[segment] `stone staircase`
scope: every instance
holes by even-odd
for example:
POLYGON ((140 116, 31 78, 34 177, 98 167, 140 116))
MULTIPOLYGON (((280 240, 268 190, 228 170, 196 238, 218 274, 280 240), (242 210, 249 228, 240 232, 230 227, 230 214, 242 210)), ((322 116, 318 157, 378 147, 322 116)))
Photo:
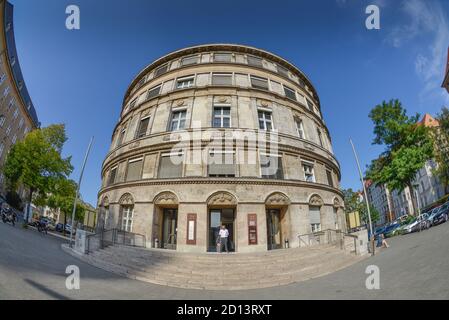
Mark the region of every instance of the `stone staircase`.
POLYGON ((285 285, 318 277, 337 271, 363 259, 363 257, 352 255, 329 245, 321 245, 312 247, 277 250, 258 253, 224 253, 220 254, 214 253, 202 254, 186 253, 157 249, 149 249, 120 246, 113 246, 84 255, 81 258, 88 263, 111 272, 134 279, 161 285, 193 289, 222 290, 235 290, 252 289, 285 285))

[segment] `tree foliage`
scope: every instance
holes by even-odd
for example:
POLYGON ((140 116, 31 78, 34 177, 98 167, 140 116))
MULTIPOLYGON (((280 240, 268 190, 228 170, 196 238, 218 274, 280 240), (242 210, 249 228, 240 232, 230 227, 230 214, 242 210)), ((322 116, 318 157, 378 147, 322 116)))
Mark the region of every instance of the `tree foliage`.
POLYGON ((11 149, 6 159, 3 170, 8 190, 16 190, 19 185, 23 185, 29 189, 29 203, 33 198, 35 194, 37 202, 44 202, 49 194, 58 193, 60 185, 59 182, 67 179, 68 175, 72 172, 71 157, 63 158, 61 154, 63 146, 67 139, 65 132, 65 125, 52 125, 48 127, 32 131, 21 141, 15 144, 11 149))
MULTIPOLYGON (((356 192, 351 189, 346 189, 342 190, 344 197, 345 207, 347 213, 358 212, 361 220, 364 224, 368 224, 369 222, 367 211, 366 202, 362 201, 360 195, 356 192)), ((379 221, 380 215, 377 209, 372 205, 370 205, 370 209, 371 219, 373 223, 379 221)))
POLYGON ((445 188, 445 193, 449 193, 449 128, 449 108, 443 107, 440 114, 438 114, 437 119, 439 122, 439 127, 432 128, 432 132, 435 138, 435 141, 437 145, 435 149, 435 159, 437 166, 434 173, 439 177, 445 188))
POLYGON ((367 171, 366 176, 377 184, 386 184, 390 190, 402 191, 406 187, 410 187, 415 214, 417 210, 415 195, 413 191, 413 182, 418 171, 424 166, 425 162, 433 157, 433 141, 429 133, 429 129, 423 125, 418 125, 419 114, 409 117, 402 105, 398 100, 392 100, 387 103, 385 101, 373 108, 369 115, 374 125, 374 133, 375 137, 372 143, 385 146, 385 151, 376 159, 372 161, 367 171))

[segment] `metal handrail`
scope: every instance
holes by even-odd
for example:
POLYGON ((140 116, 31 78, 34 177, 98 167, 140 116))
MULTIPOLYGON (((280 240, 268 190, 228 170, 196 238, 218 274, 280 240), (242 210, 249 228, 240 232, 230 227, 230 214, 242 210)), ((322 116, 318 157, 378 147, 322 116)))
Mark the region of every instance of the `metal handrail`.
POLYGON ((315 245, 328 244, 333 244, 337 247, 343 250, 346 250, 345 237, 352 238, 354 242, 354 249, 356 254, 357 248, 357 242, 358 236, 346 233, 341 230, 331 229, 327 229, 319 231, 305 234, 299 234, 297 235, 301 247, 301 243, 307 246, 315 245), (308 243, 303 238, 308 236, 308 243), (335 237, 331 236, 335 233, 335 237))

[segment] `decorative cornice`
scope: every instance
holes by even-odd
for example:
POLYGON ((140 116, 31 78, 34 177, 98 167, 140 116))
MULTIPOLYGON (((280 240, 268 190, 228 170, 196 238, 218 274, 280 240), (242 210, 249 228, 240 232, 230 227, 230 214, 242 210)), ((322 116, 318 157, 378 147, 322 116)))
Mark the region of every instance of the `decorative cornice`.
POLYGON ((119 201, 120 204, 123 205, 132 205, 134 204, 134 200, 131 194, 130 193, 126 193, 122 195, 119 201))
POLYGON ((178 204, 178 200, 177 196, 173 193, 168 191, 164 192, 163 192, 156 196, 153 202, 158 205, 173 205, 178 204))
POLYGON ((238 202, 236 198, 231 194, 227 192, 218 192, 213 195, 207 200, 207 204, 210 206, 236 206, 238 202))
POLYGON ((289 198, 284 194, 279 192, 277 192, 272 194, 266 199, 265 203, 268 205, 277 206, 286 206, 290 204, 291 202, 289 198))
POLYGON ((226 178, 218 179, 209 177, 207 178, 198 178, 192 179, 188 178, 172 179, 150 179, 133 182, 128 182, 118 183, 101 189, 98 194, 99 198, 105 193, 115 190, 130 188, 135 187, 156 186, 179 185, 193 185, 197 184, 220 185, 233 184, 246 185, 261 185, 295 187, 300 187, 310 189, 316 189, 334 193, 343 198, 343 194, 339 189, 333 188, 327 185, 316 183, 311 183, 299 180, 280 180, 282 181, 263 179, 239 178, 226 178))

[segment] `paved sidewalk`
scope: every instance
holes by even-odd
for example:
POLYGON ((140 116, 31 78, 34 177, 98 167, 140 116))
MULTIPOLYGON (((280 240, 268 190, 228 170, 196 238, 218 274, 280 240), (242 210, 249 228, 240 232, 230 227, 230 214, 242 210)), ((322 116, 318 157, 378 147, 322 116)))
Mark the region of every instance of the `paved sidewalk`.
POLYGON ((264 289, 237 291, 213 291, 181 289, 145 283, 121 277, 91 266, 63 252, 61 248, 62 239, 42 234, 34 231, 0 223, 0 299, 223 299, 255 299, 259 300, 270 299, 449 299, 449 258, 449 222, 422 232, 388 240, 391 247, 372 257, 338 272, 319 278, 286 286, 264 289), (66 277, 65 270, 68 265, 76 265, 80 268, 81 278, 81 290, 67 290, 65 286, 66 277), (367 290, 365 284, 367 276, 365 272, 368 265, 377 265, 380 269, 380 290, 367 290))

